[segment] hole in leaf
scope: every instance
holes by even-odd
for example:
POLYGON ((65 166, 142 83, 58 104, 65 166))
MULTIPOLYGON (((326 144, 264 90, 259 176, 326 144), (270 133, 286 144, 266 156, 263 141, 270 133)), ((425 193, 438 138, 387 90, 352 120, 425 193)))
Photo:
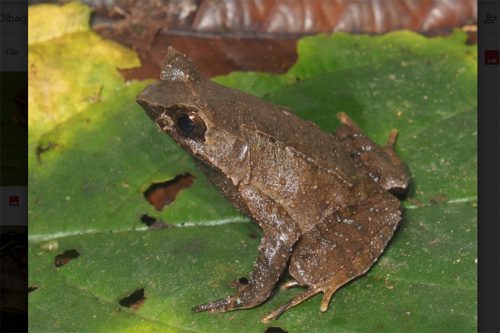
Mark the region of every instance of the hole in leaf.
POLYGON ((80 253, 76 250, 74 249, 70 249, 72 250, 67 250, 63 253, 55 257, 55 261, 54 263, 56 267, 60 267, 65 265, 70 261, 79 257, 80 253))
POLYGON ((159 211, 163 210, 163 208, 175 200, 176 197, 181 190, 188 188, 192 185, 196 177, 188 173, 177 176, 173 179, 165 182, 155 183, 150 186, 144 193, 145 199, 159 211))
POLYGON ((266 329, 265 333, 286 333, 288 332, 279 327, 273 327, 271 326, 266 329))
POLYGON ((145 299, 145 295, 144 288, 141 288, 126 296, 119 300, 119 304, 122 306, 130 308, 134 310, 136 310, 144 303, 145 299))
POLYGON ((154 230, 158 230, 170 227, 172 227, 172 225, 163 222, 159 219, 150 216, 146 214, 143 214, 140 219, 142 223, 149 227, 150 229, 154 230))
POLYGON ((38 287, 36 286, 29 286, 28 289, 28 293, 32 292, 38 289, 38 287))
POLYGON ((237 290, 241 290, 244 286, 249 284, 249 280, 246 277, 242 277, 240 278, 230 282, 231 287, 232 287, 237 290))
POLYGON ((157 219, 146 214, 143 214, 140 219, 142 223, 146 224, 149 227, 153 225, 157 220, 157 219))

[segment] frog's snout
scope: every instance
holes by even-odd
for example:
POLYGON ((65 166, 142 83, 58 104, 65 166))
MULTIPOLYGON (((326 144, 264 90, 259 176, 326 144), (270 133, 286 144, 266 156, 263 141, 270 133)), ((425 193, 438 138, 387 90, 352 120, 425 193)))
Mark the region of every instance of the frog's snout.
POLYGON ((150 87, 146 87, 142 92, 138 94, 136 98, 136 102, 140 105, 151 119, 154 120, 160 115, 160 109, 157 104, 158 103, 154 103, 154 100, 149 88, 150 87))

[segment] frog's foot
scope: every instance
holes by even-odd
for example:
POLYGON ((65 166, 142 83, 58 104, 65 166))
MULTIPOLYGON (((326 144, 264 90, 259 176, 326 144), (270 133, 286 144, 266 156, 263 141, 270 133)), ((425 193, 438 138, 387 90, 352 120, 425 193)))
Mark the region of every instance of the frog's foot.
POLYGON ((326 288, 324 289, 321 287, 314 288, 310 287, 310 288, 293 298, 265 316, 260 320, 264 323, 277 318, 283 313, 287 310, 301 303, 311 297, 321 292, 325 293, 321 302, 320 309, 323 312, 327 311, 330 299, 338 288, 326 288))
MULTIPOLYGON (((254 282, 240 283, 237 294, 196 306, 191 310, 196 313, 205 311, 212 312, 224 312, 255 307, 265 301, 268 297, 275 283, 266 286, 262 288, 257 287, 258 284, 254 282)), ((276 280, 279 276, 279 271, 276 277, 276 280)))
POLYGON ((207 311, 210 312, 224 312, 233 310, 238 308, 238 306, 241 302, 238 297, 234 296, 229 296, 224 298, 216 300, 203 304, 201 304, 192 308, 192 311, 196 313, 207 311))

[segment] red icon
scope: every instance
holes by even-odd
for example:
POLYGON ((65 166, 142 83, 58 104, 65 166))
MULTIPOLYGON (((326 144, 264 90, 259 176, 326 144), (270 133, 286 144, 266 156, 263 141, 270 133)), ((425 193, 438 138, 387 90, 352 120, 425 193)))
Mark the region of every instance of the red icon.
POLYGON ((19 206, 20 202, 19 196, 9 196, 9 206, 19 206))
POLYGON ((485 64, 488 65, 499 65, 499 50, 485 50, 485 64))

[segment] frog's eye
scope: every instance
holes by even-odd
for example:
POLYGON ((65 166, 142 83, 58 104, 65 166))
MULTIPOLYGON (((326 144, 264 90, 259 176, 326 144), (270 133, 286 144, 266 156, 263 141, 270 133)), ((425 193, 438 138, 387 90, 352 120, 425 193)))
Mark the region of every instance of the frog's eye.
POLYGON ((206 126, 204 122, 195 112, 189 111, 180 111, 175 114, 175 122, 176 126, 181 134, 187 137, 197 139, 203 139, 206 131, 206 126))

